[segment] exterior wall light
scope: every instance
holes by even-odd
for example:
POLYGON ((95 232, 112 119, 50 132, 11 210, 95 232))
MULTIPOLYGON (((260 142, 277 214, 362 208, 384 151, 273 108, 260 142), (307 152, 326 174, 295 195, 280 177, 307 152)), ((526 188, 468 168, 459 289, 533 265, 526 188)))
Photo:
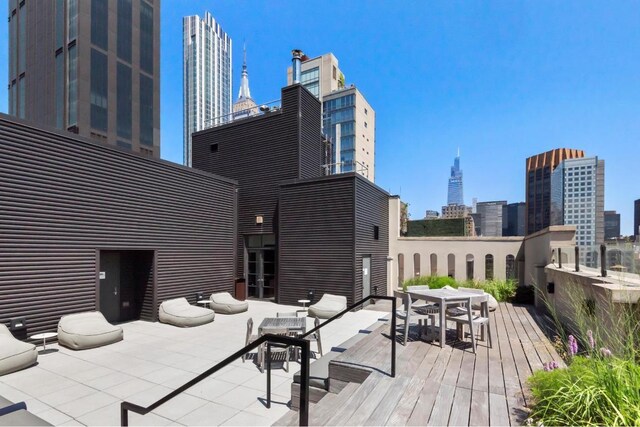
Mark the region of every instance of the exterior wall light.
POLYGON ((261 215, 256 215, 256 225, 262 225, 263 223, 263 216, 261 215))

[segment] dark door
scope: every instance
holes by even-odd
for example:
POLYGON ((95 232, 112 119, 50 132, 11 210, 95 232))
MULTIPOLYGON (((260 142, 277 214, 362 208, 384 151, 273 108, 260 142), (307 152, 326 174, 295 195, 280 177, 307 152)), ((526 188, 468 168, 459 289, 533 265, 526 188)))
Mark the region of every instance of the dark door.
POLYGON ((100 310, 105 317, 110 322, 117 322, 120 318, 120 253, 116 252, 100 252, 100 310))
POLYGON ((368 255, 363 257, 363 262, 362 273, 363 283, 362 298, 368 297, 371 293, 371 257, 372 256, 368 255))
POLYGON ((248 293, 249 297, 260 298, 275 298, 275 250, 271 249, 250 249, 248 252, 248 272, 247 277, 248 293))

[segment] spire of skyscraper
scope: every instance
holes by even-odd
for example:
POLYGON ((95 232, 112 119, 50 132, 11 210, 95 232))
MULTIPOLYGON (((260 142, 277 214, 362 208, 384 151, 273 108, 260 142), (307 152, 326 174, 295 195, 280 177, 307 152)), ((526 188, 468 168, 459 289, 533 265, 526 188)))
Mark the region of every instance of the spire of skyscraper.
POLYGON ((243 62, 241 78, 238 100, 239 101, 247 99, 251 99, 249 84, 247 65, 246 58, 246 42, 243 46, 243 62))
POLYGON ((447 205, 464 205, 463 194, 463 174, 460 168, 460 153, 458 148, 457 156, 454 161, 454 165, 451 167, 451 173, 448 184, 448 198, 447 205))

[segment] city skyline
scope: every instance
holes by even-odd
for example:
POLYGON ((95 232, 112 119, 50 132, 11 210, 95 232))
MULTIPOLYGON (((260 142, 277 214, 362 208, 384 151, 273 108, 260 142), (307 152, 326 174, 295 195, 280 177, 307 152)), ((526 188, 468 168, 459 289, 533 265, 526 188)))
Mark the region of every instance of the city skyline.
MULTIPOLYGON (((283 74, 290 63, 290 50, 296 47, 312 53, 333 52, 378 112, 376 184, 409 202, 412 217, 421 217, 425 209, 440 206, 446 199, 445 182, 452 151, 459 145, 467 160, 465 193, 482 200, 524 201, 524 158, 560 146, 571 146, 608 160, 604 208, 621 212, 622 235, 632 232, 634 195, 625 174, 637 166, 640 126, 635 119, 640 90, 636 83, 640 70, 640 59, 634 54, 640 47, 636 25, 640 12, 632 1, 603 5, 593 2, 564 2, 548 8, 543 4, 472 4, 463 9, 447 3, 408 3, 402 8, 392 8, 382 1, 365 8, 358 2, 342 4, 343 13, 358 17, 350 23, 349 38, 344 39, 344 22, 331 20, 332 14, 315 2, 278 7, 252 2, 240 4, 222 0, 211 11, 234 39, 246 39, 249 45, 262 47, 251 51, 252 95, 258 103, 278 98, 280 88, 286 84, 283 74), (398 57, 398 52, 419 52, 406 59, 412 78, 403 67, 384 66, 398 57), (313 12, 320 16, 311 22, 295 17, 313 12), (383 39, 375 35, 381 27, 388 28, 383 39), (370 56, 374 45, 376 56, 370 56)), ((187 3, 163 2, 161 16, 162 38, 161 126, 163 158, 182 163, 182 105, 181 68, 175 58, 181 54, 182 17, 211 9, 207 2, 195 1, 187 3)), ((236 45, 233 72, 237 83, 242 57, 236 45)), ((0 111, 7 112, 7 95, 0 96, 0 111)), ((8 38, 7 21, 0 24, 0 36, 8 38)), ((7 66, 0 67, 0 80, 7 81, 7 66)), ((7 43, 0 46, 0 56, 7 59, 7 43)))

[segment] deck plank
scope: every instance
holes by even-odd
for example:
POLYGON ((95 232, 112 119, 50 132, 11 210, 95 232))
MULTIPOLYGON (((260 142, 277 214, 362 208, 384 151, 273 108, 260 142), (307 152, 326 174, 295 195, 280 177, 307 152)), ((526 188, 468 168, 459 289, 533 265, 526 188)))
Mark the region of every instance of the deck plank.
POLYGON ((471 403, 471 399, 472 391, 466 388, 456 388, 449 420, 447 425, 454 426, 468 426, 469 422, 471 403))
MULTIPOLYGON (((435 401, 433 409, 427 425, 432 426, 440 426, 447 425, 448 423, 452 408, 456 387, 446 384, 441 384, 437 395, 435 401)), ((465 388, 460 390, 466 390, 465 388)))
MULTIPOLYGON (((489 400, 489 395, 486 391, 474 390, 472 391, 469 421, 469 426, 485 426, 490 425, 489 400)), ((503 396, 505 400, 505 407, 506 405, 506 400, 503 396)))
POLYGON ((489 424, 493 426, 506 426, 510 424, 509 415, 507 407, 507 403, 504 396, 498 395, 493 393, 489 393, 489 424))

